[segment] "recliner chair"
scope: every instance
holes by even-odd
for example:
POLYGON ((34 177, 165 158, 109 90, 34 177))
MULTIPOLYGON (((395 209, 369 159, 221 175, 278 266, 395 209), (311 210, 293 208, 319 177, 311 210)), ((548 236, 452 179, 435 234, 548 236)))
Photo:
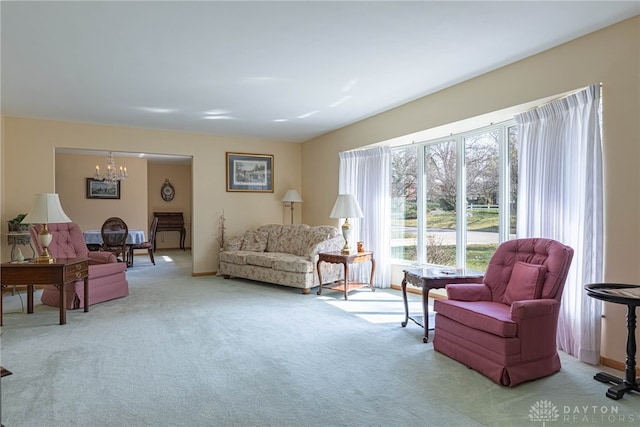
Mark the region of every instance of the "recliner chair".
MULTIPOLYGON (((126 263, 118 263, 115 255, 110 252, 90 252, 84 240, 84 236, 78 225, 74 223, 54 223, 47 226, 53 237, 48 249, 51 255, 56 258, 76 258, 80 257, 89 258, 89 305, 125 296, 129 294, 128 282, 126 278, 126 263)), ((84 298, 84 281, 78 281, 73 285, 65 285, 66 299, 66 309, 84 308, 86 302, 84 298)), ((55 286, 46 284, 41 297, 42 303, 59 308, 59 292, 55 286)), ((32 224, 29 229, 38 253, 42 251, 39 241, 38 235, 42 229, 42 224, 32 224)))
POLYGON ((560 370, 561 366, 557 350, 556 333, 562 293, 573 255, 573 249, 554 240, 541 238, 528 238, 508 241, 500 244, 491 259, 482 283, 476 284, 451 284, 446 286, 448 299, 437 299, 434 304, 435 316, 434 349, 474 369, 500 384, 507 386, 514 386, 522 382, 550 375, 560 370))

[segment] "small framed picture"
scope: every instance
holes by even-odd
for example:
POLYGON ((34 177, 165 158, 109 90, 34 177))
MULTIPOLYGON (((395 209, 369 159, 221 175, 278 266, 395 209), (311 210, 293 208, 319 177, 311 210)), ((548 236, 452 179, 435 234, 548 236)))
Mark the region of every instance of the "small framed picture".
POLYGON ((86 198, 91 199, 120 199, 120 180, 113 183, 92 178, 86 178, 86 198))
POLYGON ((235 153, 226 152, 226 160, 227 192, 273 192, 273 171, 274 155, 235 153))

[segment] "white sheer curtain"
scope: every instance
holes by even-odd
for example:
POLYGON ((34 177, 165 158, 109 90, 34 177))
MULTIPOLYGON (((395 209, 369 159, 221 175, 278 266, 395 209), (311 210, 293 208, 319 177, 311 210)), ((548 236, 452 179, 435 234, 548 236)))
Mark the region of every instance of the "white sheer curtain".
MULTIPOLYGON (((390 215, 391 151, 389 147, 381 147, 372 149, 344 152, 339 153, 340 162, 339 175, 339 194, 354 194, 363 212, 365 218, 351 220, 354 235, 358 241, 364 242, 365 249, 373 252, 375 263, 374 287, 386 288, 390 286, 391 268, 390 260, 391 256, 390 247, 390 215)), ((366 268, 354 268, 354 278, 360 281, 368 282, 368 262, 366 268)))
POLYGON ((520 144, 517 237, 541 237, 552 238, 572 247, 574 251, 574 258, 564 290, 558 328, 558 345, 560 349, 588 363, 597 364, 599 360, 601 321, 601 302, 587 296, 584 290, 585 284, 603 281, 603 203, 602 158, 599 112, 600 100, 600 85, 593 85, 581 91, 522 114, 516 117, 520 144))

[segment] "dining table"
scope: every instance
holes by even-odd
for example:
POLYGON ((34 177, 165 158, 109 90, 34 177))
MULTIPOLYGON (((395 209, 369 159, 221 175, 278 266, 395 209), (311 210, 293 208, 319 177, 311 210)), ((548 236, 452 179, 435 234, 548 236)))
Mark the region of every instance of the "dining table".
MULTIPOLYGON (((127 255, 126 260, 128 268, 133 265, 133 250, 132 245, 144 243, 146 239, 144 230, 140 229, 129 229, 126 241, 127 248, 127 255)), ((101 232, 101 230, 87 230, 83 232, 85 242, 90 250, 99 250, 99 248, 103 243, 101 232)))
MULTIPOLYGON (((145 235, 145 231, 140 229, 129 229, 127 238, 126 242, 128 245, 144 243, 146 240, 145 235)), ((90 244, 97 244, 102 245, 103 241, 101 233, 101 230, 87 230, 83 232, 85 243, 90 244)))

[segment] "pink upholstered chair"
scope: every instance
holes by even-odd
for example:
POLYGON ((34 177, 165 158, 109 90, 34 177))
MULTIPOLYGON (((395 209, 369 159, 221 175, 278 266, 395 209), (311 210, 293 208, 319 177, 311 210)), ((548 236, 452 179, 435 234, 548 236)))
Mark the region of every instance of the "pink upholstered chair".
POLYGON ((451 284, 446 286, 448 299, 435 300, 434 309, 437 313, 435 318, 434 349, 480 372, 499 384, 513 386, 526 381, 550 375, 560 370, 561 366, 556 343, 556 332, 562 293, 573 255, 573 249, 554 240, 539 238, 510 240, 501 244, 492 257, 482 283, 476 284, 451 284))
MULTIPOLYGON (((48 225, 48 229, 53 236, 52 242, 48 248, 51 255, 56 258, 71 258, 84 257, 89 258, 89 305, 129 295, 128 282, 126 278, 126 263, 119 263, 112 252, 90 252, 85 243, 83 234, 78 225, 74 223, 57 223, 48 225)), ((77 281, 74 286, 65 285, 67 309, 75 309, 84 307, 85 303, 83 281, 77 281)), ((41 301, 47 305, 59 307, 59 293, 54 285, 46 285, 41 296, 41 301)), ((31 224, 30 232, 39 254, 42 250, 37 235, 42 229, 42 225, 31 224)))

